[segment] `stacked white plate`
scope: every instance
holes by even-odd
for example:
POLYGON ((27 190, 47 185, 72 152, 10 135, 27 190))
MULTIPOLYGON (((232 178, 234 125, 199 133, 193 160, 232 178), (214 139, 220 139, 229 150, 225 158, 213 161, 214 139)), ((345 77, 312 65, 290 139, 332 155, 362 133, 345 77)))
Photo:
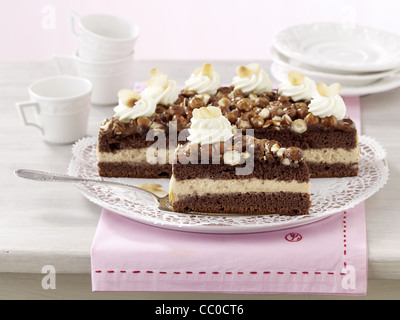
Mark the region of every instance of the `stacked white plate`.
POLYGON ((328 84, 339 82, 342 86, 341 95, 363 95, 387 91, 400 87, 400 36, 387 32, 363 26, 334 23, 315 23, 292 26, 279 32, 274 36, 270 53, 272 61, 271 72, 276 79, 281 82, 287 79, 288 72, 292 70, 302 73, 316 81, 328 84))

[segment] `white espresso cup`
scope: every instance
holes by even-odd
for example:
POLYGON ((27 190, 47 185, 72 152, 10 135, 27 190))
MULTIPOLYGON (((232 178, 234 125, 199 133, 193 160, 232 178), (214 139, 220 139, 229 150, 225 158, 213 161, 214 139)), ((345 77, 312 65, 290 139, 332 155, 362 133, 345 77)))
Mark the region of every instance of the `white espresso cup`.
POLYGON ((131 88, 134 82, 133 71, 133 53, 124 59, 109 61, 93 61, 81 58, 77 52, 72 56, 53 55, 53 61, 55 62, 57 71, 59 74, 70 75, 76 75, 90 80, 93 85, 93 90, 91 98, 92 103, 98 105, 111 105, 118 102, 118 90, 125 88, 131 88))
POLYGON ((50 143, 61 144, 65 144, 72 143, 87 135, 88 120, 91 104, 90 99, 93 87, 90 81, 83 78, 71 76, 55 76, 39 80, 30 85, 29 90, 30 101, 16 103, 17 109, 25 125, 35 127, 39 129, 44 140, 50 143))
POLYGON ((110 15, 102 14, 93 14, 82 16, 72 11, 70 13, 70 30, 72 34, 80 42, 79 54, 82 58, 92 60, 105 60, 111 56, 115 60, 129 56, 132 53, 134 45, 140 33, 139 27, 122 18, 110 15), (92 52, 96 52, 95 56, 92 52))

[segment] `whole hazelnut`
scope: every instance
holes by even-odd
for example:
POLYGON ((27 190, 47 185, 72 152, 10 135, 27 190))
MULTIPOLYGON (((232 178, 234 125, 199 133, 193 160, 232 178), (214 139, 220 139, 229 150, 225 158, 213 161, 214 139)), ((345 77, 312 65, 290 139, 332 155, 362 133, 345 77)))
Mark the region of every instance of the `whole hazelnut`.
POLYGON ((237 122, 237 121, 240 116, 240 114, 239 110, 235 109, 231 111, 226 113, 225 115, 228 120, 233 124, 237 122))
POLYGON ((302 119, 303 119, 308 115, 309 111, 309 110, 306 104, 304 103, 296 103, 297 109, 297 118, 302 119))
POLYGON ((180 105, 171 105, 168 110, 168 112, 171 116, 176 115, 184 115, 185 113, 185 108, 180 105))
POLYGON ((176 114, 172 117, 172 121, 177 123, 177 130, 180 131, 186 127, 186 126, 189 122, 186 118, 179 114, 176 114))
POLYGON ((291 125, 291 129, 293 132, 301 134, 307 131, 307 124, 304 120, 300 119, 296 119, 298 120, 293 121, 291 125))
POLYGON ((270 101, 267 97, 259 97, 255 99, 255 106, 259 108, 265 108, 269 105, 270 101))
POLYGON ((145 117, 139 117, 137 120, 137 124, 142 128, 148 128, 150 126, 150 122, 151 122, 149 118, 145 117))
POLYGON ((237 101, 245 97, 244 93, 239 89, 232 91, 229 95, 229 96, 232 100, 237 101))
POLYGON ((251 128, 251 123, 247 120, 240 118, 239 118, 236 123, 238 129, 245 130, 251 128))
POLYGON ((301 149, 296 147, 290 147, 286 149, 284 153, 284 157, 286 157, 294 161, 300 161, 303 157, 303 153, 301 149))
POLYGON ((311 113, 309 113, 304 119, 304 120, 307 124, 308 125, 318 124, 320 122, 320 118, 311 113))
POLYGON ((203 99, 202 99, 199 97, 193 97, 189 100, 188 104, 188 108, 191 109, 195 109, 200 108, 205 106, 203 99))
POLYGON ((272 150, 271 150, 273 146, 278 145, 278 150, 279 148, 279 146, 277 141, 273 140, 265 140, 264 144, 265 146, 265 151, 268 152, 272 152, 272 150))
POLYGON ((267 108, 265 108, 261 110, 258 114, 263 120, 264 118, 264 120, 269 118, 270 116, 270 110, 267 108))
POLYGON ((325 126, 330 127, 335 127, 337 124, 337 119, 336 117, 332 115, 333 116, 326 117, 321 119, 321 123, 325 126))
POLYGON ((284 114, 282 117, 282 119, 281 124, 284 125, 291 125, 291 124, 293 121, 291 117, 290 118, 289 114, 284 114))
POLYGON ((228 107, 228 109, 231 105, 231 101, 230 99, 226 97, 222 97, 218 102, 218 105, 221 107, 228 107))
POLYGON ((161 113, 167 110, 169 108, 163 105, 159 104, 156 106, 156 111, 154 112, 159 113, 161 113))
POLYGON ((251 123, 254 128, 259 128, 263 127, 264 123, 264 119, 262 117, 258 116, 255 116, 250 119, 250 121, 251 123))
POLYGON ((233 87, 221 87, 218 89, 218 93, 222 94, 223 95, 228 95, 231 91, 232 93, 233 87))
POLYGON ((283 115, 287 115, 290 116, 291 119, 296 119, 297 117, 297 112, 296 107, 295 109, 293 105, 289 106, 291 107, 285 107, 283 110, 283 115))
POLYGON ((239 164, 241 161, 241 153, 240 153, 235 150, 231 150, 233 151, 228 151, 224 153, 224 158, 223 156, 224 162, 225 164, 233 166, 239 164))
POLYGON ((249 111, 253 108, 253 104, 251 99, 247 98, 242 98, 242 99, 238 101, 236 105, 239 110, 244 111, 249 111))
POLYGON ((268 108, 270 112, 270 117, 273 118, 277 116, 282 116, 283 114, 283 109, 279 106, 275 106, 275 105, 273 106, 268 108))

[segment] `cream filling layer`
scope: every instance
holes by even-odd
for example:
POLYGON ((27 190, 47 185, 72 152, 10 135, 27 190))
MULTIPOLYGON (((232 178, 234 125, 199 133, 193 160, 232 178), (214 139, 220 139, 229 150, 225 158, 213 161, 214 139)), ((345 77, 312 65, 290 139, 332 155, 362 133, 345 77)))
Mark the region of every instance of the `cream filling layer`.
POLYGON ((303 149, 303 157, 306 162, 323 163, 332 164, 337 163, 350 164, 358 162, 359 156, 359 148, 357 147, 353 149, 348 150, 341 148, 335 149, 331 148, 317 149, 303 149))
POLYGON ((171 163, 173 159, 168 159, 171 155, 173 158, 173 153, 168 149, 161 149, 146 147, 147 148, 132 149, 128 149, 122 150, 115 152, 101 152, 97 151, 98 162, 127 162, 144 163, 146 162, 150 164, 162 164, 171 163))
MULTIPOLYGON (((168 149, 159 149, 148 147, 149 148, 130 149, 122 150, 115 152, 97 152, 99 162, 138 162, 142 163, 147 162, 150 164, 164 164, 173 162, 173 153, 168 149)), ((335 149, 331 148, 317 149, 304 149, 303 152, 305 162, 324 163, 330 164, 337 163, 350 164, 358 162, 360 152, 358 147, 354 148, 355 149, 348 150, 341 148, 335 149)))
POLYGON ((185 196, 196 194, 200 196, 208 194, 221 194, 238 193, 261 192, 269 193, 278 192, 309 193, 311 186, 310 182, 287 181, 269 180, 264 180, 255 178, 245 179, 219 180, 207 179, 194 179, 177 181, 172 175, 169 186, 170 198, 172 202, 179 200, 180 197, 187 197, 185 196))

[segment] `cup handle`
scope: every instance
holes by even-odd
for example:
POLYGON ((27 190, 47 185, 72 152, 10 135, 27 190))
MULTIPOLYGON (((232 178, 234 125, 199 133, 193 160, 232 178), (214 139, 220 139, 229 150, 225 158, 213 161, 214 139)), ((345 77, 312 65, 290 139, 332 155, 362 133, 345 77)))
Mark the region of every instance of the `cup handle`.
POLYGON ((39 104, 36 102, 29 101, 27 102, 22 102, 16 103, 16 106, 20 115, 22 119, 24 124, 27 126, 33 126, 39 129, 43 134, 43 128, 35 121, 31 121, 27 119, 25 112, 25 108, 32 107, 34 107, 36 115, 40 113, 39 108, 39 104))
POLYGON ((69 25, 70 31, 73 36, 78 39, 79 37, 78 33, 77 32, 75 27, 76 25, 76 21, 80 19, 81 18, 79 14, 73 11, 70 11, 69 14, 69 25))

